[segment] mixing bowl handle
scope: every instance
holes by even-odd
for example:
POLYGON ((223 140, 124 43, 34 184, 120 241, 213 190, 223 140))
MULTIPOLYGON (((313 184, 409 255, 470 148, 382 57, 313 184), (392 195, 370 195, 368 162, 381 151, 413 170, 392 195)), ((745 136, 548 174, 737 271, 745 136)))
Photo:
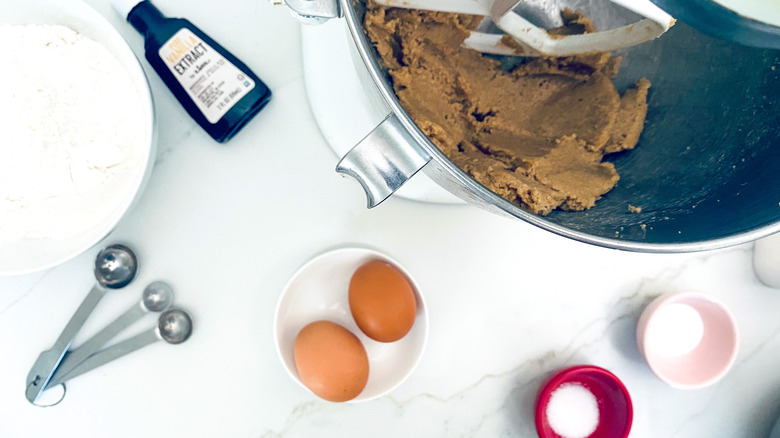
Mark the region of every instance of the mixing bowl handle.
POLYGON ((337 165, 336 171, 353 177, 361 184, 366 193, 368 200, 368 208, 372 208, 379 204, 396 191, 431 159, 430 155, 421 148, 405 128, 395 114, 391 113, 375 128, 343 157, 337 165))

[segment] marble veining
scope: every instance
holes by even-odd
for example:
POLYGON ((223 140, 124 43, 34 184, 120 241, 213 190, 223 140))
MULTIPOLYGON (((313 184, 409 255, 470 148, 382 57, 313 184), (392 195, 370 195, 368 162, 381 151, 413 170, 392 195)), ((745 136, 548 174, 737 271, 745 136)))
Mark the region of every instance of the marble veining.
MULTIPOLYGON (((363 189, 333 172, 338 159, 328 147, 309 109, 302 74, 299 28, 285 9, 257 0, 194 1, 154 0, 161 10, 190 19, 242 58, 272 88, 274 99, 238 136, 225 145, 216 144, 191 121, 156 76, 147 68, 157 107, 159 139, 155 168, 143 197, 112 234, 97 246, 122 241, 137 251, 141 265, 138 279, 123 292, 106 295, 77 343, 136 301, 145 284, 162 278, 174 285, 177 303, 193 312, 194 336, 181 346, 154 345, 71 381, 64 403, 46 410, 28 405, 23 394, 25 376, 40 351, 49 348, 94 281, 91 266, 97 247, 48 271, 0 280, 0 437, 316 437, 534 437, 533 410, 536 393, 546 377, 560 367, 587 362, 609 369, 627 384, 636 412, 631 437, 686 437, 766 438, 780 410, 780 291, 762 285, 752 271, 752 244, 706 253, 658 255, 620 252, 581 244, 469 206, 435 205, 392 198, 375 209, 366 211, 363 189), (319 400, 288 377, 274 351, 271 323, 278 296, 290 276, 307 259, 325 249, 353 243, 376 248, 399 260, 417 279, 429 310, 430 336, 425 354, 412 376, 389 395, 370 402, 335 404, 319 400), (743 340, 735 367, 720 383, 698 391, 673 390, 654 376, 636 348, 635 325, 645 305, 658 295, 688 289, 702 290, 721 298, 736 315, 743 340)), ((87 0, 119 29, 142 59, 141 37, 113 13, 107 1, 87 0)), ((138 331, 154 323, 152 316, 139 323, 138 331)))

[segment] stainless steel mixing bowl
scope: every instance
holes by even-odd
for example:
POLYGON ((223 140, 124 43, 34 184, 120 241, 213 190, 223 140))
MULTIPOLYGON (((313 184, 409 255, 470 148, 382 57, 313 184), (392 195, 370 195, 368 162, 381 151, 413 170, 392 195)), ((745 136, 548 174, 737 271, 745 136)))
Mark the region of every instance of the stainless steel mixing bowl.
MULTIPOLYGON (((647 252, 680 252, 715 249, 743 243, 780 231, 780 186, 776 179, 780 172, 780 51, 748 47, 716 39, 679 23, 657 40, 624 50, 622 68, 614 83, 621 92, 642 76, 652 81, 646 125, 636 149, 608 156, 622 176, 617 186, 589 210, 582 212, 555 211, 547 216, 537 216, 497 196, 459 169, 421 132, 400 105, 373 48, 362 29, 363 1, 342 0, 335 7, 326 0, 299 0, 311 7, 317 3, 325 14, 344 17, 357 50, 377 90, 390 109, 388 118, 342 159, 337 170, 357 178, 368 194, 370 207, 376 205, 420 169, 446 189, 469 202, 490 211, 520 219, 563 236, 606 247, 647 252), (642 207, 639 213, 629 212, 628 205, 642 207)), ((599 17, 598 12, 584 10, 592 17, 599 17)), ((286 0, 291 8, 297 0, 286 0)))

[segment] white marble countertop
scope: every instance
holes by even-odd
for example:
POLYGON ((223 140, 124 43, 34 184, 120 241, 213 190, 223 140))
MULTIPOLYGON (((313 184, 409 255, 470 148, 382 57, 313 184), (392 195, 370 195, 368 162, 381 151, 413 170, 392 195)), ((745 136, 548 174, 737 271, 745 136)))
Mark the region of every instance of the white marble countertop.
MULTIPOLYGON (((273 7, 261 0, 157 0, 156 5, 171 16, 186 16, 248 64, 273 89, 273 101, 239 135, 224 146, 213 142, 185 113, 145 62, 156 100, 159 126, 159 150, 155 169, 142 199, 104 243, 123 242, 135 248, 142 266, 138 279, 125 291, 107 296, 85 327, 82 339, 139 298, 143 286, 156 279, 168 280, 176 289, 178 304, 190 310, 196 325, 192 338, 182 345, 155 344, 71 381, 65 401, 53 408, 35 408, 24 399, 24 378, 39 352, 50 346, 93 283, 91 267, 97 248, 45 272, 0 279, 0 437, 301 437, 306 436, 373 437, 534 436, 533 400, 541 382, 550 372, 570 364, 594 364, 611 370, 627 385, 636 411, 631 437, 766 437, 780 408, 780 291, 763 286, 752 272, 752 245, 707 253, 675 255, 625 253, 581 244, 465 205, 434 205, 393 198, 371 211, 358 184, 333 172, 337 159, 321 135, 309 109, 303 83, 299 26, 283 7, 273 7), (272 316, 281 290, 295 269, 324 249, 353 244, 374 247, 395 258, 417 277, 431 317, 428 347, 414 374, 391 394, 367 403, 335 404, 320 400, 290 380, 274 350, 272 316), (673 390, 654 376, 642 360, 634 340, 635 323, 644 305, 656 295, 687 289, 707 291, 728 303, 738 320, 743 340, 735 367, 719 384, 697 391, 673 390)), ((114 14, 106 0, 88 1, 121 31, 141 57, 142 37, 114 14)))

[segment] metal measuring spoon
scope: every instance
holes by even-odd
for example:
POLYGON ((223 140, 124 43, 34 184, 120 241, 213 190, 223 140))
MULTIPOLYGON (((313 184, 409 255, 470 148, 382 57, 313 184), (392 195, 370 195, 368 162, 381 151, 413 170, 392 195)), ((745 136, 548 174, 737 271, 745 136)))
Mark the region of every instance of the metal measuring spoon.
POLYGON ((138 266, 135 254, 128 248, 122 245, 115 244, 102 249, 96 258, 94 271, 97 283, 90 291, 65 327, 53 346, 40 354, 27 376, 25 397, 33 404, 47 386, 51 378, 76 334, 108 289, 119 289, 129 284, 137 274, 138 266))
POLYGON ((79 364, 65 376, 65 380, 57 383, 62 383, 127 354, 158 341, 163 340, 171 344, 177 344, 185 342, 192 333, 192 321, 190 316, 186 311, 177 308, 167 310, 160 315, 157 326, 102 350, 90 356, 79 364))
POLYGON ((155 281, 144 289, 141 301, 129 309, 91 338, 76 349, 67 352, 50 381, 49 385, 54 386, 67 379, 69 374, 73 369, 126 328, 149 312, 162 312, 172 305, 174 296, 172 286, 162 281, 155 281))

